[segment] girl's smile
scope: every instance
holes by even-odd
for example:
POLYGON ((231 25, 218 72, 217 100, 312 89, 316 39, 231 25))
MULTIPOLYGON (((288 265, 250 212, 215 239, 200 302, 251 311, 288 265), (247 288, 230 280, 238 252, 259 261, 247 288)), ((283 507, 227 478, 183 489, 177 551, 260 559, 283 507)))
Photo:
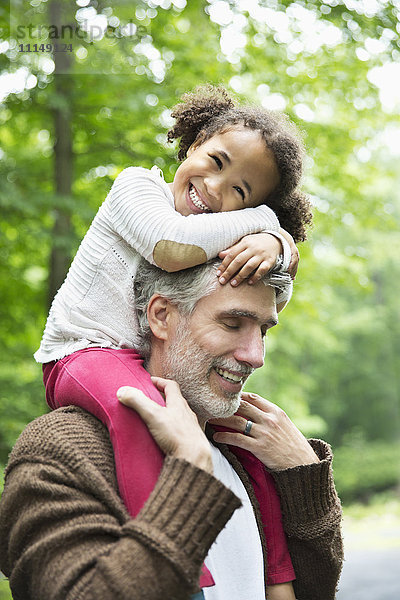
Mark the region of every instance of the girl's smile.
POLYGON ((175 209, 183 215, 230 211, 262 204, 279 183, 279 174, 273 154, 267 147, 259 132, 241 126, 237 126, 214 136, 204 142, 192 145, 188 151, 187 157, 178 168, 171 186, 175 201, 175 209))
POLYGON ((206 212, 212 212, 212 211, 203 195, 199 193, 199 192, 192 183, 189 183, 187 194, 188 194, 187 203, 189 207, 193 209, 193 212, 199 212, 197 213, 206 212))

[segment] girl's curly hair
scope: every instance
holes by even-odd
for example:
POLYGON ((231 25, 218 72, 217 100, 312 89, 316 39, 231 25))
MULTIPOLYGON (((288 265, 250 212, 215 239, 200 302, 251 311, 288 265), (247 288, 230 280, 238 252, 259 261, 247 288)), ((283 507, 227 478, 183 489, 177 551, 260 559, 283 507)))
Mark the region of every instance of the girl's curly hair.
POLYGON ((300 189, 305 151, 299 131, 285 114, 249 105, 238 105, 222 86, 203 85, 196 88, 193 92, 185 93, 180 101, 171 112, 176 124, 167 133, 168 142, 179 139, 178 160, 186 159, 188 148, 195 142, 203 142, 218 133, 228 130, 231 126, 240 125, 260 132, 268 148, 273 152, 280 176, 280 182, 277 188, 265 199, 265 203, 276 213, 282 227, 290 233, 296 242, 306 240, 306 227, 312 223, 311 204, 307 196, 300 189))

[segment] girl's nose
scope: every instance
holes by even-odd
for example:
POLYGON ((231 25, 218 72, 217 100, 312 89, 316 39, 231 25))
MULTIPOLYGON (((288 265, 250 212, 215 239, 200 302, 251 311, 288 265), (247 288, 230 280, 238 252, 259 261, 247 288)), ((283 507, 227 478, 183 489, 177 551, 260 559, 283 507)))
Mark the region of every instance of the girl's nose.
POLYGON ((206 189, 207 194, 213 199, 220 200, 222 193, 222 183, 219 177, 215 176, 210 177, 206 177, 204 180, 204 184, 206 189))

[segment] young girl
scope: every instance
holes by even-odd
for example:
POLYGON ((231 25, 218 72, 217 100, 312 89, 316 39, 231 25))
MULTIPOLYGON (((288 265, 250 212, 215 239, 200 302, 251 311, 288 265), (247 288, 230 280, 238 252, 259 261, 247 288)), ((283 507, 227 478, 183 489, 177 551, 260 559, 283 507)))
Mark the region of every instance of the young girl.
MULTIPOLYGON (((305 227, 312 219, 307 198, 298 189, 302 168, 303 149, 291 124, 281 115, 248 106, 236 106, 224 89, 207 86, 185 95, 172 114, 177 123, 168 133, 168 140, 180 139, 178 159, 182 160, 172 183, 166 184, 157 166, 149 170, 138 167, 127 168, 117 178, 81 244, 64 283, 54 298, 40 347, 34 358, 43 364, 47 401, 51 409, 72 404, 84 408, 96 416, 108 427, 115 455, 116 473, 121 496, 130 514, 135 517, 146 500, 157 478, 158 458, 154 456, 155 472, 151 476, 139 464, 133 465, 136 447, 147 448, 149 458, 154 450, 144 434, 136 434, 137 416, 119 404, 115 394, 119 387, 128 385, 141 389, 158 403, 164 403, 134 350, 136 330, 132 284, 139 255, 165 270, 174 271, 194 266, 220 254, 224 258, 219 275, 221 284, 230 281, 235 286, 250 275, 249 283, 253 283, 274 266, 283 251, 282 269, 290 268, 294 274, 297 264, 297 251, 293 242, 305 240, 305 227)), ((270 584, 283 582, 274 579, 274 551, 269 553, 270 584)), ((289 298, 280 296, 276 303, 285 304, 289 298)), ((275 548, 271 539, 268 548, 275 548)))

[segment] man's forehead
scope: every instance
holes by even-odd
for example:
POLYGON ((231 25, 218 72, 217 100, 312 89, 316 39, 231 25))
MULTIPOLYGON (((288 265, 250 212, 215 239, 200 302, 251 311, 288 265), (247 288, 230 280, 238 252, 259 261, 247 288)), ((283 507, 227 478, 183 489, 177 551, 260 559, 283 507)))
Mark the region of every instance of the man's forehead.
POLYGON ((216 313, 230 313, 234 316, 247 316, 266 323, 272 319, 277 321, 276 297, 275 289, 260 282, 254 285, 250 285, 244 281, 240 286, 234 287, 228 283, 224 285, 218 284, 215 290, 210 294, 202 299, 198 304, 203 307, 216 313))

